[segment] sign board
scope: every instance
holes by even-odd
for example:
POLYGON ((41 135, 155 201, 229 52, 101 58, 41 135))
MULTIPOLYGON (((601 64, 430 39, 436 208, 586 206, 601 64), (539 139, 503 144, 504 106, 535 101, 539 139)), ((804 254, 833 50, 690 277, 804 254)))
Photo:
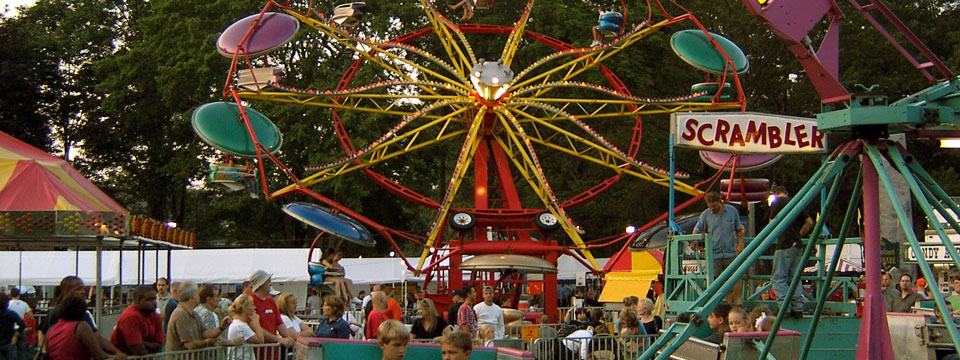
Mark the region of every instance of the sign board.
POLYGON ((899 266, 900 253, 899 244, 892 242, 885 238, 881 238, 881 268, 886 269, 890 269, 899 266))
POLYGON ((681 273, 686 274, 696 274, 701 273, 700 264, 701 261, 693 260, 683 260, 681 265, 682 269, 681 268, 681 273))
MULTIPOLYGON (((930 263, 952 263, 952 260, 944 245, 945 244, 920 244, 920 249, 925 260, 930 263)), ((912 248, 907 244, 902 244, 904 257, 903 262, 916 263, 917 257, 912 248)), ((954 248, 960 253, 960 245, 956 244, 953 244, 954 248)))
POLYGON ((577 274, 576 272, 576 286, 585 286, 586 284, 586 273, 582 272, 578 272, 577 274))
POLYGON ((691 112, 691 113, 671 113, 671 131, 674 136, 674 146, 733 153, 752 154, 773 153, 777 154, 800 153, 825 153, 827 144, 825 133, 819 130, 815 119, 747 112, 691 112))
POLYGON ((523 325, 521 328, 521 339, 530 340, 539 338, 539 329, 538 325, 523 325))

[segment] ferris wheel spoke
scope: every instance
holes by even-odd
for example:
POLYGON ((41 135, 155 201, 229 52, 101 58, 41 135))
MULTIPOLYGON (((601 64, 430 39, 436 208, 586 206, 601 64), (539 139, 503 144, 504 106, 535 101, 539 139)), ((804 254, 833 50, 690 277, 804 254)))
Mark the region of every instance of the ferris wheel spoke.
POLYGON ((421 0, 421 3, 424 8, 429 21, 433 30, 436 34, 449 58, 453 65, 456 69, 458 74, 466 74, 471 66, 477 62, 475 55, 472 49, 459 28, 448 19, 439 14, 431 1, 425 0, 421 0))
MULTIPOLYGON (((516 78, 521 80, 512 85, 509 91, 515 91, 539 82, 547 82, 553 76, 559 73, 565 73, 560 79, 554 81, 568 81, 585 71, 599 66, 603 61, 645 38, 658 29, 673 22, 667 19, 655 26, 649 27, 638 27, 627 35, 615 41, 599 47, 588 49, 576 49, 562 50, 532 64, 518 74, 516 78), (531 77, 525 78, 535 69, 553 60, 568 55, 575 57, 560 65, 531 77)), ((550 90, 547 88, 538 90, 538 94, 550 90)))
MULTIPOLYGON (((496 109, 499 118, 503 124, 504 131, 518 151, 513 152, 515 156, 511 156, 518 169, 524 169, 523 173, 534 175, 528 181, 547 209, 559 220, 564 231, 584 257, 595 268, 599 270, 599 266, 583 241, 577 228, 570 217, 559 203, 547 180, 535 151, 530 142, 523 128, 508 111, 501 109, 496 109)), ((504 148, 508 147, 501 143, 504 148)))
MULTIPOLYGON (((305 16, 293 10, 285 10, 291 15, 297 17, 300 21, 317 30, 361 56, 405 80, 414 81, 409 75, 409 71, 405 71, 384 61, 371 53, 380 54, 390 59, 392 62, 417 69, 424 74, 432 76, 439 80, 465 88, 465 79, 462 71, 447 64, 435 56, 411 46, 395 43, 372 41, 351 35, 323 21, 305 16), (454 81, 412 60, 387 51, 387 48, 398 48, 414 52, 439 65, 458 78, 459 81, 454 81), (367 47, 362 49, 353 43, 359 43, 367 47)), ((431 92, 430 89, 421 87, 426 91, 431 92)))
POLYGON ((509 36, 500 58, 500 61, 504 64, 509 67, 512 63, 513 58, 518 48, 527 24, 534 2, 534 0, 529 0, 525 9, 519 20, 515 23, 514 27, 509 36))
MULTIPOLYGON (((624 102, 610 101, 613 103, 605 103, 601 101, 593 102, 588 99, 582 103, 572 99, 548 99, 544 100, 537 98, 514 99, 517 103, 524 102, 538 102, 555 104, 557 108, 567 112, 582 120, 597 119, 605 119, 625 117, 635 117, 639 115, 666 114, 677 112, 712 111, 724 109, 739 109, 740 105, 736 103, 682 102, 649 103, 633 102, 624 102), (597 104, 596 108, 588 108, 582 105, 590 103, 597 104)), ((566 120, 561 116, 550 114, 545 116, 531 118, 546 121, 553 121, 566 120)))
POLYGON ((422 117, 426 113, 444 107, 465 104, 450 101, 446 102, 440 102, 406 117, 399 123, 374 142, 350 155, 326 164, 313 166, 317 172, 275 192, 282 193, 291 190, 296 187, 307 187, 330 178, 349 172, 370 167, 375 164, 428 146, 454 137, 463 133, 465 131, 449 130, 448 125, 452 122, 459 121, 459 117, 470 108, 466 107, 443 115, 413 130, 398 135, 399 131, 411 122, 422 117), (420 137, 427 129, 439 127, 437 135, 420 137))
MULTIPOLYGON (((650 173, 659 173, 663 178, 669 175, 666 171, 638 161, 630 156, 608 141, 600 134, 576 117, 548 105, 536 103, 520 103, 515 105, 536 108, 551 113, 574 124, 590 136, 592 140, 586 139, 547 121, 540 120, 530 114, 518 109, 513 110, 536 126, 534 136, 527 138, 531 140, 538 139, 547 145, 558 138, 562 139, 564 152, 579 156, 585 155, 587 149, 599 153, 596 159, 603 165, 612 165, 619 167, 629 164, 650 173), (548 130, 557 135, 544 136, 546 132, 542 130, 548 130), (579 144, 584 148, 578 148, 575 144, 579 144), (622 163, 615 163, 616 159, 622 163)), ((677 176, 684 177, 688 174, 678 173, 677 176)))
MULTIPOLYGON (((409 99, 416 99, 436 101, 450 101, 460 103, 467 97, 461 96, 440 95, 398 96, 378 96, 350 95, 342 96, 339 102, 334 101, 333 96, 292 92, 273 92, 263 91, 261 92, 240 92, 237 96, 249 100, 265 100, 273 102, 300 104, 334 109, 402 116, 410 116, 417 114, 415 110, 404 110, 402 106, 411 106, 400 100, 409 99)), ((427 118, 438 118, 440 115, 421 115, 427 118)))
POLYGON ((469 168, 470 161, 473 157, 481 141, 478 135, 483 125, 483 119, 487 110, 486 105, 481 105, 477 111, 471 123, 470 127, 460 151, 454 171, 448 184, 447 189, 440 203, 440 208, 432 223, 428 232, 427 240, 416 269, 421 269, 429 253, 429 248, 434 245, 440 232, 442 220, 446 218, 458 189, 466 175, 469 168))

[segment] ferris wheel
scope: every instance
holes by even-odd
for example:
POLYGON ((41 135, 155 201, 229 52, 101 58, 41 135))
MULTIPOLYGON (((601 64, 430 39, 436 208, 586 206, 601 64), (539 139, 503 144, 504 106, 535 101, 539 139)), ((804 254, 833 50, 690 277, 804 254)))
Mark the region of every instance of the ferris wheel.
MULTIPOLYGON (((670 172, 638 158, 643 115, 744 108, 745 102, 738 75, 746 69, 746 58, 732 42, 707 31, 694 16, 677 5, 673 13, 657 0, 648 1, 645 17, 630 23, 625 5, 600 11, 594 46, 578 47, 528 29, 536 1, 529 1, 513 25, 456 23, 444 16, 432 1, 419 1, 428 27, 385 40, 360 36, 365 12, 365 3, 341 3, 330 16, 315 12, 312 4, 302 9, 270 1, 261 11, 230 26, 218 39, 218 51, 233 59, 223 94, 233 101, 203 105, 194 115, 194 127, 206 142, 231 155, 254 158, 260 174, 272 163, 290 179, 285 187, 270 190, 262 176, 258 182, 268 200, 294 193, 308 195, 335 213, 346 215, 355 226, 366 225, 385 239, 400 253, 395 238, 414 241, 423 247, 418 263, 405 262, 413 272, 432 273, 445 259, 454 271, 463 255, 508 253, 535 256, 555 263, 559 254, 573 254, 590 269, 600 269, 568 209, 589 201, 625 176, 668 186, 670 172), (672 47, 682 59, 707 73, 708 82, 694 85, 691 91, 667 97, 646 97, 634 94, 607 63, 658 31, 675 30, 684 22, 687 29, 672 47), (279 129, 253 108, 258 101, 307 105, 331 109, 332 117, 321 121, 334 127, 344 155, 329 162, 307 166, 310 174, 299 178, 274 156, 282 141, 279 129), (356 61, 347 68, 334 89, 304 89, 286 85, 278 67, 266 66, 250 58, 275 50, 295 36, 304 27, 354 53, 356 61), (429 229, 424 235, 388 228, 310 188, 316 184, 359 171, 383 188, 433 213, 429 229), (457 144, 458 151, 443 155, 455 162, 452 174, 442 185, 442 196, 431 198, 377 171, 377 165, 429 151, 441 143, 457 144), (538 155, 545 151, 563 154, 573 161, 593 163, 609 170, 609 177, 566 198, 557 195, 538 155), (375 138, 357 138, 345 116, 358 113, 390 119, 392 126, 375 138), (497 59, 480 58, 469 40, 487 33, 491 37, 507 35, 500 50, 497 59), (631 132, 629 145, 617 146, 594 123, 611 119, 624 123, 616 132, 631 132), (551 50, 545 55, 519 68, 517 54, 531 43, 551 50), (371 67, 382 76, 377 81, 360 83, 354 80, 356 73, 371 67), (518 187, 528 187, 538 201, 522 203, 518 187), (551 240, 550 233, 560 229, 569 243, 551 240), (488 236, 492 228, 508 235, 496 241, 488 236), (448 223, 455 233, 445 235, 448 223)), ((675 190, 693 195, 702 193, 695 187, 677 181, 675 190)), ((495 11, 491 0, 483 11, 495 11)), ((450 276, 453 287, 460 277, 450 276)))

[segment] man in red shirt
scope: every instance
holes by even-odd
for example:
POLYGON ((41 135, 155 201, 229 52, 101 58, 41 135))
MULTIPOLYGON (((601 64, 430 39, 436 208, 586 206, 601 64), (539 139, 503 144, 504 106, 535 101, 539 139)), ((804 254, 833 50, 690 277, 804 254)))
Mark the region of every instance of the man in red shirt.
POLYGON ((387 308, 384 314, 389 321, 389 319, 400 320, 403 318, 403 313, 400 307, 398 302, 394 299, 392 297, 386 296, 387 302, 387 308))
MULTIPOLYGON (((251 294, 259 318, 259 322, 263 331, 264 339, 266 343, 279 343, 286 347, 292 347, 296 341, 290 335, 286 326, 281 326, 283 323, 278 307, 271 293, 273 292, 271 279, 272 275, 262 270, 257 270, 249 279, 253 291, 251 294)), ((261 357, 259 353, 256 359, 266 360, 283 358, 280 356, 273 356, 269 353, 261 357)))
POLYGON ((134 303, 126 308, 121 315, 109 341, 122 352, 133 355, 145 355, 159 352, 164 341, 164 335, 161 316, 156 312, 157 306, 157 292, 151 286, 140 286, 133 291, 134 303))

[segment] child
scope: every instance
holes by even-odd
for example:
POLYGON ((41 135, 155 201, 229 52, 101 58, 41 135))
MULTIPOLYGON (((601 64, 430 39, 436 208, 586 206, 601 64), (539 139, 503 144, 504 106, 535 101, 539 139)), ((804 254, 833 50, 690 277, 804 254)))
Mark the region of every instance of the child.
POLYGON ((463 15, 460 19, 461 23, 470 20, 473 16, 474 0, 462 0, 454 5, 448 5, 448 9, 455 10, 461 7, 464 9, 463 15))
POLYGON ((482 324, 478 330, 477 337, 478 345, 492 347, 495 334, 495 327, 490 324, 482 324))
POLYGON ((383 354, 381 360, 399 360, 403 359, 409 339, 409 333, 401 322, 394 320, 387 320, 378 326, 377 339, 383 354))
POLYGON ((469 359, 472 353, 472 341, 471 337, 468 333, 461 331, 452 331, 443 336, 441 340, 441 351, 443 360, 465 360, 469 359))
POLYGON ((719 344, 723 342, 724 333, 729 332, 730 328, 728 323, 727 318, 731 309, 731 306, 727 304, 719 304, 709 316, 708 315, 707 321, 710 327, 714 332, 704 340, 719 344))
POLYGON ((732 332, 755 332, 753 320, 742 306, 735 306, 729 311, 728 315, 727 322, 732 332))
POLYGON ((757 305, 751 312, 749 316, 751 318, 755 328, 754 332, 755 331, 769 332, 773 325, 775 318, 772 311, 765 305, 757 305))

